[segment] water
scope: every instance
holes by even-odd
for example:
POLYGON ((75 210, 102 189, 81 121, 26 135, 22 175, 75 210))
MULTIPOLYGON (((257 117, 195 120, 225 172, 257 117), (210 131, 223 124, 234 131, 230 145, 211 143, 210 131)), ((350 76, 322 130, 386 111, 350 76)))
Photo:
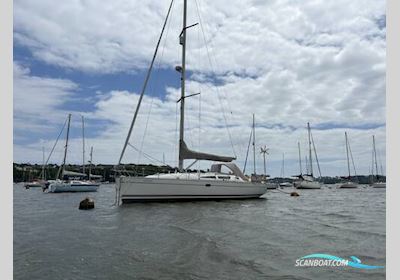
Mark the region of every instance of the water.
POLYGON ((315 253, 325 253, 347 258, 353 255, 361 259, 364 264, 375 265, 385 265, 385 189, 362 188, 341 190, 333 188, 324 188, 320 190, 297 190, 301 197, 292 197, 277 191, 271 191, 266 195, 267 199, 212 202, 158 203, 135 204, 119 207, 112 206, 114 198, 114 185, 101 185, 97 193, 73 193, 45 194, 39 189, 25 190, 21 184, 15 184, 14 189, 14 279, 238 279, 385 279, 385 269, 365 270, 348 267, 295 267, 295 260, 305 255, 315 253), (96 209, 87 211, 78 210, 79 202, 87 196, 95 198, 96 209))

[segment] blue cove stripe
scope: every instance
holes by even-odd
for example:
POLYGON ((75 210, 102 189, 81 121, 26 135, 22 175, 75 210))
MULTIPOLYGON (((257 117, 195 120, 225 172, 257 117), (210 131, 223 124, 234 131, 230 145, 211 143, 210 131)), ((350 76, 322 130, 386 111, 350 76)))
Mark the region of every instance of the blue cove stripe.
MULTIPOLYGON (((373 266, 362 264, 360 260, 356 257, 355 256, 351 256, 351 257, 355 262, 348 260, 348 266, 350 266, 356 268, 369 269, 373 269, 384 268, 384 266, 373 266)), ((345 261, 345 259, 343 258, 332 255, 326 254, 310 254, 312 255, 307 255, 301 258, 301 259, 318 258, 326 259, 331 260, 341 261, 345 261)))
POLYGON ((350 258, 354 260, 355 262, 360 263, 361 263, 361 260, 354 256, 350 256, 350 258))

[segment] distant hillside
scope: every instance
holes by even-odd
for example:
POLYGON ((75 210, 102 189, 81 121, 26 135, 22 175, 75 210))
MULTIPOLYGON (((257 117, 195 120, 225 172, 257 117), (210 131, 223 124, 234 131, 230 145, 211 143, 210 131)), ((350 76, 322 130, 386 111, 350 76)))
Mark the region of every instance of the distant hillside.
MULTIPOLYGON (((23 182, 41 178, 42 166, 37 164, 13 163, 13 174, 14 182, 23 182)), ((158 173, 171 173, 176 171, 178 167, 172 167, 167 165, 163 166, 150 165, 122 164, 122 169, 126 170, 129 174, 137 176, 145 176, 158 173)), ((102 176, 104 181, 115 182, 114 178, 115 174, 114 165, 99 164, 97 165, 92 165, 91 170, 91 175, 98 175, 102 176)), ((46 173, 46 179, 55 179, 60 166, 55 164, 49 164, 46 168, 45 175, 46 173)), ((318 179, 325 184, 334 184, 344 181, 339 177, 322 177, 318 179)), ((352 178, 352 181, 361 183, 362 184, 367 184, 371 182, 371 176, 358 176, 352 178)), ((79 172, 83 171, 82 165, 66 165, 66 170, 70 171, 79 172)), ((292 181, 292 179, 284 178, 272 178, 271 181, 279 183, 283 182, 292 181)), ((386 181, 386 176, 380 176, 380 181, 386 181)), ((85 166, 85 173, 88 174, 89 166, 85 166)), ((196 172, 197 170, 189 170, 191 172, 196 172)))
MULTIPOLYGON (((42 166, 37 164, 21 164, 13 163, 13 174, 14 182, 30 181, 34 179, 40 179, 42 171, 42 166)), ((153 174, 162 172, 166 173, 171 172, 175 172, 175 168, 168 166, 142 165, 126 164, 121 167, 131 174, 139 176, 145 176, 153 174)), ((96 165, 92 165, 91 170, 91 175, 99 175, 103 177, 103 181, 108 181, 113 182, 115 174, 114 167, 113 165, 100 164, 96 165)), ((55 164, 49 164, 46 168, 45 175, 46 173, 46 179, 55 179, 57 173, 60 166, 55 164)), ((83 171, 82 165, 68 165, 64 168, 69 171, 79 172, 83 171)), ((85 173, 88 174, 89 170, 89 166, 85 166, 85 173)))

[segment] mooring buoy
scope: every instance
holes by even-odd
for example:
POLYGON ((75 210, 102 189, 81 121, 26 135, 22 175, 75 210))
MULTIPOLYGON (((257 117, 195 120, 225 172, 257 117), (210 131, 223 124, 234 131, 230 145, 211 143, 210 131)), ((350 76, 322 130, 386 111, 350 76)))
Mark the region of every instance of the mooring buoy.
POLYGON ((296 192, 292 192, 291 191, 290 196, 295 196, 296 197, 301 196, 296 192))
POLYGON ((94 204, 94 200, 88 197, 86 198, 80 202, 79 207, 80 210, 86 210, 93 209, 95 207, 94 204))

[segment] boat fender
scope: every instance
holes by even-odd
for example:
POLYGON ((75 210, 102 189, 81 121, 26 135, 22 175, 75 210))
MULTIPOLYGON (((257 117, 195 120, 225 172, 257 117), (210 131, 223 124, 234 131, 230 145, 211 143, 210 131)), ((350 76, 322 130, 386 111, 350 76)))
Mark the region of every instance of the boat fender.
POLYGON ((300 196, 297 192, 291 192, 290 195, 291 196, 297 197, 300 196))
POLYGON ((85 199, 80 202, 79 207, 80 210, 86 210, 93 209, 95 207, 94 204, 94 200, 88 197, 85 198, 85 199))

